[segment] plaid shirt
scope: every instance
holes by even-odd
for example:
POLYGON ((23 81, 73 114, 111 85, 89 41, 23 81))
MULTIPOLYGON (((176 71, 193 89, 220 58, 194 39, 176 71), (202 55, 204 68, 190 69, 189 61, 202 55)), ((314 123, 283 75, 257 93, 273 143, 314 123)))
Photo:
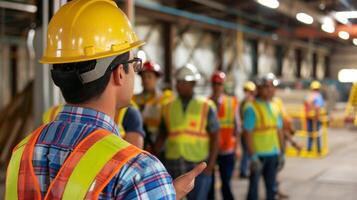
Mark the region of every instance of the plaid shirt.
MULTIPOLYGON (((69 106, 65 106, 62 112, 60 112, 55 121, 46 125, 41 134, 36 144, 33 157, 33 166, 40 185, 43 196, 45 195, 50 184, 56 176, 62 165, 74 149, 76 145, 92 132, 98 129, 105 129, 110 131, 119 136, 118 128, 113 120, 108 116, 103 113, 91 109, 69 106)), ((147 153, 141 153, 123 166, 119 172, 113 178, 104 189, 98 199, 175 199, 176 196, 171 177, 161 163, 153 156, 147 153)))

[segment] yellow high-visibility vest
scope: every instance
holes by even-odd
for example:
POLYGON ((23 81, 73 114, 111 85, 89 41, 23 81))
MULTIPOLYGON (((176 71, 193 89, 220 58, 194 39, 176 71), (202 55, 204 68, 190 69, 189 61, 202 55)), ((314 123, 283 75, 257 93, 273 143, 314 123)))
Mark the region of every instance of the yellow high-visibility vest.
POLYGON ((272 112, 269 111, 265 101, 253 100, 255 101, 247 103, 245 109, 248 107, 252 107, 256 117, 255 126, 252 136, 254 149, 256 153, 261 154, 268 153, 276 151, 276 152, 280 152, 279 140, 278 133, 278 119, 281 114, 278 107, 273 103, 269 103, 271 107, 272 112))
POLYGON ((209 154, 209 136, 206 130, 208 110, 213 104, 213 102, 206 98, 199 98, 197 97, 190 100, 190 101, 185 112, 184 112, 181 100, 177 98, 173 101, 165 106, 164 105, 163 112, 168 133, 168 137, 166 143, 165 155, 167 159, 173 160, 178 159, 181 157, 190 162, 199 162, 207 159, 209 154))
MULTIPOLYGON (((125 163, 142 152, 140 149, 128 143, 116 135, 104 129, 99 129, 92 133, 79 143, 63 164, 61 168, 49 187, 44 199, 63 199, 67 200, 76 199, 97 199, 104 188, 108 183, 120 170, 125 163)), ((32 157, 36 142, 42 131, 45 126, 42 126, 35 131, 18 144, 14 150, 7 171, 5 200, 19 199, 42 199, 41 191, 32 163, 32 157)))

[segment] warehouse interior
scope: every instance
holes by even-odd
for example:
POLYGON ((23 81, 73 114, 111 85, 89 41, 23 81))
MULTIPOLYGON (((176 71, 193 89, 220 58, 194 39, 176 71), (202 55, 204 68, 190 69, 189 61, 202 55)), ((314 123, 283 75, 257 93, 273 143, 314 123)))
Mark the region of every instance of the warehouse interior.
MULTIPOLYGON (((241 101, 244 97, 243 87, 246 82, 271 73, 276 74, 280 83, 275 94, 282 99, 288 112, 292 116, 294 128, 303 130, 304 101, 312 81, 317 80, 321 83, 321 93, 325 101, 325 123, 323 123, 323 155, 303 156, 293 151, 287 153, 285 168, 279 176, 282 181, 282 187, 291 199, 354 199, 357 194, 357 163, 356 159, 357 139, 357 1, 351 0, 115 0, 118 7, 126 13, 136 33, 147 44, 132 52, 144 61, 150 60, 162 66, 163 76, 157 87, 171 90, 175 93, 175 74, 178 69, 189 63, 196 67, 202 78, 197 82, 196 93, 208 97, 211 93, 211 76, 217 69, 226 73, 226 80, 224 86, 225 92, 241 101)), ((0 166, 0 196, 4 196, 5 190, 6 169, 15 145, 42 123, 42 114, 52 106, 66 103, 60 90, 53 82, 51 76, 51 65, 38 63, 46 46, 48 24, 57 11, 71 0, 0 0, 0 166)), ((243 199, 247 193, 248 180, 239 177, 238 172, 239 160, 232 178, 232 190, 236 199, 243 199)), ((143 91, 140 75, 135 76, 134 95, 143 91)), ((219 192, 221 185, 217 177, 215 186, 216 194, 215 199, 223 199, 219 192)), ((295 139, 301 143, 305 142, 303 134, 295 134, 295 139)))

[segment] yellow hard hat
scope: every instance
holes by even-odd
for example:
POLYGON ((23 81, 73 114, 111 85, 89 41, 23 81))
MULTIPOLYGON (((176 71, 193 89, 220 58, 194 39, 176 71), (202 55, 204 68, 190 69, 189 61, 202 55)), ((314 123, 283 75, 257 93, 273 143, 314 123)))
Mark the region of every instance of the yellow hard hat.
POLYGON ((122 54, 141 46, 145 43, 139 40, 125 14, 119 9, 114 1, 110 0, 74 0, 61 7, 51 20, 48 27, 47 38, 47 45, 43 56, 40 61, 42 63, 56 64, 63 63, 77 62, 103 58, 122 54))
POLYGON ((321 88, 321 83, 318 81, 312 81, 310 85, 310 89, 313 90, 317 90, 321 88))
POLYGON ((252 81, 248 81, 244 83, 244 87, 243 85, 244 90, 252 91, 252 92, 256 90, 256 86, 252 81))

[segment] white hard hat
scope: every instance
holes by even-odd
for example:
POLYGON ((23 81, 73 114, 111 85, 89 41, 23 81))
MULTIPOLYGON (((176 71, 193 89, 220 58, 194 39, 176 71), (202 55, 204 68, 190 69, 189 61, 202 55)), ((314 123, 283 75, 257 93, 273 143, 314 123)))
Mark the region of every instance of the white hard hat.
POLYGON ((186 65, 178 69, 175 76, 177 80, 190 81, 198 81, 201 77, 201 76, 197 69, 194 65, 190 64, 186 64, 186 65))

